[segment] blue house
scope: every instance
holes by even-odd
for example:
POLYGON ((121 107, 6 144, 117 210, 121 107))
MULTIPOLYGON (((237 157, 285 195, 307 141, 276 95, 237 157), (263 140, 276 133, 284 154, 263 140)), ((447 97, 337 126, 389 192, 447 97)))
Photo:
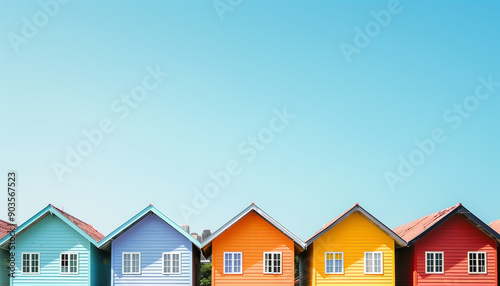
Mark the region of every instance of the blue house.
MULTIPOLYGON (((4 248, 0 248, 0 285, 9 285, 10 280, 8 275, 10 271, 9 267, 10 263, 9 258, 10 258, 9 245, 4 248)), ((7 237, 10 239, 10 234, 11 230, 16 228, 17 226, 2 220, 0 220, 0 239, 7 237)))
POLYGON ((151 205, 150 205, 103 239, 99 245, 102 250, 111 251, 111 285, 199 285, 200 251, 200 243, 184 230, 151 205))
MULTIPOLYGON (((84 286, 106 286, 110 284, 110 254, 98 248, 98 243, 104 236, 88 224, 51 205, 49 205, 17 228, 15 238, 15 278, 11 279, 10 285, 48 285, 55 286, 59 285, 84 286)), ((10 235, 0 239, 0 248, 4 249, 8 247, 10 235)))

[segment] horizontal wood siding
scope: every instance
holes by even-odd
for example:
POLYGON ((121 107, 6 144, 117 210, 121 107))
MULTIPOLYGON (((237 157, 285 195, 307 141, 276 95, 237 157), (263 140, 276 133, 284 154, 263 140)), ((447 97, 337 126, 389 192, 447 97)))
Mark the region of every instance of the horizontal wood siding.
POLYGON ((89 286, 89 256, 90 242, 67 224, 55 216, 49 215, 19 235, 16 239, 16 277, 13 281, 13 285, 17 286, 26 285, 50 285, 54 286, 61 285, 70 285, 74 286, 81 285, 89 286), (79 254, 78 274, 60 274, 60 254, 67 251, 76 252, 79 254), (21 274, 22 252, 36 252, 40 253, 40 274, 21 274))
POLYGON ((192 277, 193 285, 199 286, 201 281, 201 252, 197 247, 193 246, 192 248, 193 252, 192 259, 192 266, 193 264, 192 277))
POLYGON ((307 246, 307 250, 302 252, 299 256, 299 273, 300 277, 299 284, 301 286, 311 286, 312 284, 312 277, 311 273, 313 268, 313 244, 308 247, 307 246))
POLYGON ((244 285, 285 285, 290 286, 294 284, 294 242, 288 238, 273 226, 254 212, 250 212, 244 217, 215 239, 212 244, 212 257, 213 265, 212 286, 216 286, 231 285, 235 286, 244 285), (243 266, 243 274, 223 274, 223 252, 242 252, 243 266), (282 274, 263 274, 263 252, 282 252, 282 274))
POLYGON ((417 276, 418 285, 438 286, 445 285, 455 285, 496 286, 496 274, 497 246, 496 241, 486 235, 469 222, 461 215, 457 214, 443 223, 424 237, 416 242, 415 249, 417 276), (425 251, 440 251, 444 252, 444 274, 425 274, 425 251), (487 253, 487 274, 468 274, 468 251, 483 251, 487 253))
POLYGON ((10 271, 8 267, 9 267, 9 252, 5 250, 0 250, 0 285, 9 285, 9 281, 10 279, 8 275, 10 271))
POLYGON ((150 214, 117 238, 112 242, 113 270, 113 285, 192 285, 192 242, 190 241, 160 218, 154 214, 150 214), (181 252, 181 274, 162 274, 162 252, 181 252), (141 252, 141 274, 122 274, 122 252, 141 252))
POLYGON ((91 286, 106 286, 110 285, 111 281, 110 282, 111 277, 110 272, 111 272, 110 253, 96 248, 93 245, 91 248, 91 286))
POLYGON ((383 232, 362 216, 359 213, 355 212, 343 220, 333 228, 319 238, 314 243, 314 263, 315 267, 313 275, 315 276, 316 285, 378 285, 391 286, 395 285, 394 258, 395 243, 393 239, 383 232), (364 252, 379 251, 383 253, 383 274, 364 274, 364 252), (325 252, 344 252, 344 274, 325 274, 325 252))

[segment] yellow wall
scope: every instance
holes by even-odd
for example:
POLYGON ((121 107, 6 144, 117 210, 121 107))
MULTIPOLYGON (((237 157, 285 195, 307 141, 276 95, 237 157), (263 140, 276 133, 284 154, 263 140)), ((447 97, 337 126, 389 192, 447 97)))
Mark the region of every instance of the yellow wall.
POLYGON ((324 234, 313 243, 313 266, 312 285, 347 285, 351 286, 356 285, 395 285, 394 267, 394 252, 395 244, 394 240, 385 234, 357 212, 355 212, 324 234), (382 251, 384 267, 383 274, 364 274, 364 251, 382 251), (344 252, 344 274, 325 274, 325 252, 344 252))
POLYGON ((287 237, 253 211, 252 211, 224 232, 212 242, 212 286, 231 285, 237 286, 240 285, 274 285, 293 286, 294 276, 294 242, 287 237), (242 252, 243 262, 243 274, 223 274, 223 252, 242 252), (263 274, 263 252, 282 252, 282 274, 263 274))

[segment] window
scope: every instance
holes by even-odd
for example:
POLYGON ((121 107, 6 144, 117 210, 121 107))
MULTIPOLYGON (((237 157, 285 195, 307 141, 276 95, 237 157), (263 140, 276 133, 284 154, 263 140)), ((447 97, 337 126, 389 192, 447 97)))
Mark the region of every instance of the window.
POLYGON ((78 253, 61 253, 60 258, 60 273, 63 274, 78 274, 78 253))
POLYGON ((180 265, 181 259, 181 253, 177 252, 171 252, 169 253, 163 253, 163 274, 181 274, 181 269, 180 265))
POLYGON ((486 252, 468 252, 468 256, 469 274, 485 274, 487 273, 486 260, 486 252))
POLYGON ((344 273, 343 264, 343 252, 326 252, 325 255, 325 273, 328 274, 342 274, 344 273))
POLYGON ((264 252, 264 274, 281 274, 281 259, 282 253, 280 252, 264 252))
POLYGON ((22 253, 22 274, 38 274, 40 273, 39 264, 40 254, 38 253, 22 253))
POLYGON ((242 252, 224 252, 224 274, 242 274, 242 252))
POLYGON ((122 273, 125 274, 140 274, 141 272, 140 266, 141 262, 140 257, 140 253, 138 252, 124 252, 122 255, 122 273))
POLYGON ((382 252, 365 252, 365 274, 383 274, 383 257, 382 252))
POLYGON ((426 274, 433 274, 431 273, 443 274, 444 272, 444 253, 442 252, 427 252, 425 253, 426 257, 426 274))

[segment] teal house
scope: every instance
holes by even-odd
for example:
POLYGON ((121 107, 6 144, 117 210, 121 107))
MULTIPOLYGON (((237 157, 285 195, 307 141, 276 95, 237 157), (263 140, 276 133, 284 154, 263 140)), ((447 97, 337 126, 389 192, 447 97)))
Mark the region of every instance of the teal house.
MULTIPOLYGON (((10 284, 1 283, 1 285, 12 285, 19 286, 23 285, 38 286, 48 285, 55 286, 59 285, 84 286, 108 286, 110 282, 110 253, 99 249, 96 245, 105 237, 88 224, 51 205, 50 204, 16 229, 15 242, 15 278, 10 278, 10 284)), ((10 234, 0 239, 0 249, 8 249, 10 234)))

